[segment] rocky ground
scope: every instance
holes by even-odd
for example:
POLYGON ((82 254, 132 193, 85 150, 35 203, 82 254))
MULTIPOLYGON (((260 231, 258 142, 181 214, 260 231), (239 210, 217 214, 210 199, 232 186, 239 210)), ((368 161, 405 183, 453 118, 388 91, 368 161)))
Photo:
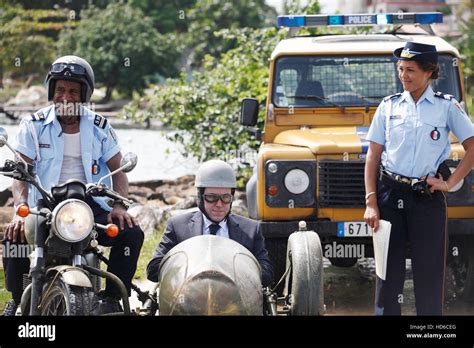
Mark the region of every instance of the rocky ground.
MULTIPOLYGON (((136 202, 128 211, 138 220, 141 227, 147 235, 151 233, 170 217, 192 209, 197 209, 197 201, 196 190, 194 187, 194 176, 191 175, 178 178, 175 180, 158 180, 139 182, 133 182, 129 184, 129 198, 136 202)), ((13 201, 11 189, 9 188, 0 193, 0 234, 3 234, 3 228, 6 223, 10 222, 13 215, 13 201)), ((246 208, 245 193, 236 190, 235 198, 232 209, 234 213, 242 215, 247 215, 246 208)))

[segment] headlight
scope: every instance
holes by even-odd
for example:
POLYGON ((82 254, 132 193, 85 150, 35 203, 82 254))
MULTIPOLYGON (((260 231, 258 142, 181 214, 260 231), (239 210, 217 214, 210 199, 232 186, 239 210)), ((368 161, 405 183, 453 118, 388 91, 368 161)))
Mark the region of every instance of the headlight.
MULTIPOLYGON (((459 191, 462 187, 464 183, 464 179, 461 179, 458 183, 449 190, 450 193, 453 193, 459 191)), ((452 174, 456 169, 455 167, 449 167, 449 168, 452 174)))
POLYGON ((303 170, 299 169, 292 169, 285 175, 284 182, 285 186, 288 191, 294 194, 300 194, 307 190, 309 186, 309 178, 307 174, 303 170))
POLYGON ((59 204, 53 211, 52 216, 52 228, 56 235, 63 240, 69 242, 79 242, 86 238, 90 233, 94 224, 94 219, 92 210, 85 202, 75 199, 69 199, 59 204))

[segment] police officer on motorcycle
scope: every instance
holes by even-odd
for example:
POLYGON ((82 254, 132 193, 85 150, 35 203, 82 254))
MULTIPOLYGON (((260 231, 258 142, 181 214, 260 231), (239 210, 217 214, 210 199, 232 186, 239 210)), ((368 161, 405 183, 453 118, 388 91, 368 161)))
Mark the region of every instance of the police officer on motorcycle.
MULTIPOLYGON (((48 191, 55 185, 74 179, 87 183, 95 183, 106 174, 119 168, 122 157, 116 134, 107 119, 95 113, 83 105, 89 102, 94 89, 95 80, 93 69, 87 61, 77 56, 62 56, 51 65, 45 81, 49 100, 52 104, 23 119, 14 146, 24 160, 33 165, 44 189, 48 191)), ((114 223, 120 227, 121 233, 115 238, 108 237, 103 231, 99 231, 98 240, 100 244, 111 247, 108 271, 121 278, 130 295, 131 281, 135 272, 144 234, 122 204, 118 202, 106 202, 107 198, 94 198, 87 202, 92 208, 96 222, 101 224, 114 223)), ((27 257, 3 257, 6 287, 12 294, 12 300, 7 303, 4 315, 14 315, 21 298, 23 290, 23 275, 29 273, 29 261, 27 257)), ((12 185, 15 209, 24 203, 33 208, 41 196, 33 186, 22 181, 14 180, 12 185)), ((24 221, 16 215, 13 220, 5 229, 4 246, 26 243, 24 221)), ((120 311, 119 290, 111 283, 107 282, 104 294, 104 312, 113 312, 120 311)), ((113 189, 123 197, 128 197, 128 180, 125 173, 119 172, 112 176, 113 189)), ((110 179, 103 182, 112 188, 110 179)))

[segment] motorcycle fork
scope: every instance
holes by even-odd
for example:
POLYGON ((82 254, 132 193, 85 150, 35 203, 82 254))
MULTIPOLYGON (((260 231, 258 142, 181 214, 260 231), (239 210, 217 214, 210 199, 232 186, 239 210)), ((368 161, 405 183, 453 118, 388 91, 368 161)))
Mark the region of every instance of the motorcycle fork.
MULTIPOLYGON (((35 221, 35 251, 30 270, 32 281, 31 292, 30 315, 40 315, 39 305, 39 301, 42 296, 43 287, 45 274, 44 275, 45 267, 45 261, 44 256, 45 242, 48 235, 48 227, 46 223, 38 223, 38 218, 35 221)), ((38 211, 43 207, 42 200, 38 200, 38 211)))

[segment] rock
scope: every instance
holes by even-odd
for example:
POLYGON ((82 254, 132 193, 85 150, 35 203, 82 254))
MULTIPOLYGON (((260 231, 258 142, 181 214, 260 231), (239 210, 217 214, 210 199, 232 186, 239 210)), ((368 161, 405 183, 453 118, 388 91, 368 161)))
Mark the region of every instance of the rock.
POLYGON ((146 197, 154 192, 154 190, 148 187, 144 186, 142 187, 133 185, 135 186, 129 186, 129 194, 132 194, 137 196, 146 197))
POLYGON ((128 211, 130 215, 136 219, 139 225, 145 234, 149 234, 153 233, 155 229, 159 226, 164 216, 164 210, 158 207, 154 207, 141 205, 136 205, 131 207, 128 211))
POLYGON ((192 187, 194 186, 195 176, 193 175, 184 175, 186 176, 182 176, 176 179, 175 181, 177 185, 183 185, 187 187, 187 188, 192 187))
POLYGON ((37 106, 38 107, 46 105, 48 101, 47 98, 47 92, 45 88, 41 86, 32 86, 26 89, 21 89, 14 98, 12 98, 6 102, 6 106, 26 106, 24 105, 33 106, 37 106))
POLYGON ((0 206, 4 206, 12 196, 12 192, 10 188, 8 188, 0 192, 0 206))
POLYGON ((162 193, 152 192, 154 193, 150 193, 146 198, 149 200, 159 200, 164 201, 164 198, 162 193))
POLYGON ((174 205, 181 201, 182 199, 182 198, 175 196, 171 196, 165 199, 166 204, 170 205, 174 205))
POLYGON ((248 217, 248 212, 247 207, 244 201, 242 200, 236 199, 238 200, 234 200, 232 204, 232 213, 243 216, 248 217))
POLYGON ((148 180, 146 181, 135 181, 129 184, 129 191, 130 191, 132 187, 137 187, 142 188, 140 187, 145 187, 149 188, 154 191, 158 187, 164 184, 164 180, 148 180))
POLYGON ((191 212, 197 211, 200 210, 196 207, 192 207, 194 208, 186 209, 180 209, 176 210, 170 209, 168 212, 169 218, 180 215, 191 212))
POLYGON ((192 196, 187 198, 182 199, 174 205, 173 209, 177 209, 175 210, 182 209, 188 209, 193 207, 197 207, 197 198, 192 196))

